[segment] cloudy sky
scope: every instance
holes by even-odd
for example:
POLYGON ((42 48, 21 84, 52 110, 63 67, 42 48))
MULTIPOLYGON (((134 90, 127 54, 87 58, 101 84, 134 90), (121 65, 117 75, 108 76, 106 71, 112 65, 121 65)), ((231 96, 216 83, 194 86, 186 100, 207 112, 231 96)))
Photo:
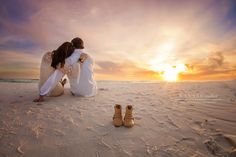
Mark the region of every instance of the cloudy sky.
POLYGON ((0 11, 0 78, 38 78, 41 58, 44 53, 55 49, 65 41, 69 41, 74 37, 78 36, 85 40, 86 51, 96 59, 95 72, 96 79, 101 80, 159 80, 162 72, 165 66, 176 66, 183 63, 189 69, 179 75, 181 80, 217 80, 236 79, 236 0, 230 0, 127 0, 57 0, 53 1, 47 0, 9 0, 1 2, 0 11))

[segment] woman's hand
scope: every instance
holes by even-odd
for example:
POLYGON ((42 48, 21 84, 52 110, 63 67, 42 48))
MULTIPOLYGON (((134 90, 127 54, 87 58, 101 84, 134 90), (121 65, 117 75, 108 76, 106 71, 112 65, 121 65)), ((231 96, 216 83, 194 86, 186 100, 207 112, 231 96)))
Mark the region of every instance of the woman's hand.
POLYGON ((82 53, 79 59, 79 60, 82 64, 88 57, 88 55, 84 53, 82 53))
POLYGON ((34 102, 43 102, 44 101, 43 96, 39 95, 40 96, 32 101, 34 102))

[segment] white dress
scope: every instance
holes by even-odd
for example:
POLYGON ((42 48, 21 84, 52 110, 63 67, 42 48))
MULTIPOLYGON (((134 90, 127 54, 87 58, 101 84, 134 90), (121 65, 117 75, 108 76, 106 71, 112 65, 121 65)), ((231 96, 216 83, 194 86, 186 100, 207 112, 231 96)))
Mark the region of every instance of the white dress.
MULTIPOLYGON (((40 89, 45 82, 49 77, 55 70, 51 65, 52 59, 52 52, 48 52, 44 54, 41 61, 40 70, 40 77, 38 87, 39 91, 40 89)), ((60 82, 58 82, 54 89, 53 88, 49 95, 50 96, 59 96, 63 94, 64 92, 64 88, 60 82)))
POLYGON ((53 74, 51 74, 47 81, 46 81, 40 89, 40 95, 45 96, 43 95, 48 95, 57 84, 63 77, 66 73, 67 74, 70 82, 71 92, 76 95, 81 96, 88 97, 95 96, 97 93, 97 85, 95 80, 94 79, 93 69, 94 61, 88 54, 88 58, 81 64, 77 64, 78 59, 79 59, 82 52, 80 49, 75 49, 75 50, 72 55, 65 60, 64 70, 60 70, 56 69, 53 74))

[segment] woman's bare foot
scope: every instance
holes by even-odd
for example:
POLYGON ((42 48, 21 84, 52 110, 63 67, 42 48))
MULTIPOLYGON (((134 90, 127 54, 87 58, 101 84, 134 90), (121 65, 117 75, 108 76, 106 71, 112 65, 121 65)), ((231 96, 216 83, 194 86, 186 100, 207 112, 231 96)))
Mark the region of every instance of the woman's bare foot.
POLYGON ((63 81, 61 81, 62 86, 64 87, 65 83, 66 85, 67 79, 65 79, 67 78, 63 79, 63 81))
POLYGON ((39 96, 39 97, 33 100, 33 102, 43 102, 44 101, 43 96, 39 96))

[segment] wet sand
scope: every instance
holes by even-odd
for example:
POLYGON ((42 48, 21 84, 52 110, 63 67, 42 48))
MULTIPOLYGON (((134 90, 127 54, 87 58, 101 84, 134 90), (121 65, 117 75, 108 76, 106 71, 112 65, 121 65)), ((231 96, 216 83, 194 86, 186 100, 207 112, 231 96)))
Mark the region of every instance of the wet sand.
POLYGON ((37 95, 37 83, 0 83, 1 90, 0 99, 0 157, 13 157, 17 156, 32 157, 40 157, 44 156, 57 157, 86 157, 105 157, 121 156, 150 157, 154 156, 163 157, 212 157, 216 156, 225 157, 236 157, 236 81, 212 82, 181 82, 175 83, 155 82, 118 82, 100 81, 98 84, 99 88, 97 96, 91 98, 75 97, 71 95, 69 89, 66 89, 64 95, 57 97, 47 97, 45 102, 39 103, 31 102, 37 95), (134 128, 129 128, 121 127, 117 128, 112 125, 113 107, 115 103, 123 105, 123 112, 127 104, 132 104, 134 108, 135 124, 134 128))

